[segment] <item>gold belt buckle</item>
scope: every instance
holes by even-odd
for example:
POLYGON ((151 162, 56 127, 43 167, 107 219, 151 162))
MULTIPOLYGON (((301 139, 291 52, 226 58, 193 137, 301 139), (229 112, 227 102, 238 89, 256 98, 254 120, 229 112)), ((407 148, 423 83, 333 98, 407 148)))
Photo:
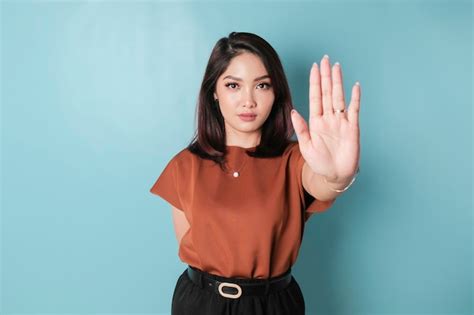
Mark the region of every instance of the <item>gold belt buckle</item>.
POLYGON ((218 287, 218 290, 219 294, 225 297, 232 298, 236 299, 240 297, 242 293, 242 291, 241 287, 237 284, 226 282, 221 282, 218 287), (225 286, 229 287, 233 287, 237 289, 237 293, 235 294, 224 293, 222 288, 225 286))

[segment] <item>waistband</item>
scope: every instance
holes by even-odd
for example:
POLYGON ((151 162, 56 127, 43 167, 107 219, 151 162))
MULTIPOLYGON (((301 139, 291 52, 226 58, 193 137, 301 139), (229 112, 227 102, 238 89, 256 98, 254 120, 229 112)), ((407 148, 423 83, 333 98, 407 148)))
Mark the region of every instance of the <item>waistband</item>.
POLYGON ((191 281, 203 288, 227 298, 237 299, 241 296, 256 295, 265 295, 286 288, 292 280, 291 267, 282 275, 266 279, 250 278, 230 278, 208 273, 193 266, 188 265, 186 272, 191 281))

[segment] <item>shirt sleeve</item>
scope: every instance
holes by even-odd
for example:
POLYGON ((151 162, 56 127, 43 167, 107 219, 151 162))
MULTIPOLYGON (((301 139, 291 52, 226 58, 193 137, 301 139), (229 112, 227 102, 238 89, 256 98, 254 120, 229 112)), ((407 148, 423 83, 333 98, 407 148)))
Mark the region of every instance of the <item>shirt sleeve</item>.
POLYGON ((150 192, 161 197, 175 207, 182 211, 184 211, 182 206, 182 202, 179 193, 179 184, 178 168, 179 164, 175 155, 168 163, 156 181, 151 188, 150 192))
POLYGON ((291 157, 293 160, 292 162, 296 170, 296 175, 298 186, 299 191, 302 204, 305 211, 305 220, 307 220, 313 213, 325 211, 332 206, 336 199, 336 198, 326 201, 322 201, 317 199, 311 195, 304 188, 302 181, 302 172, 305 161, 300 151, 298 142, 295 143, 291 149, 292 151, 291 157))

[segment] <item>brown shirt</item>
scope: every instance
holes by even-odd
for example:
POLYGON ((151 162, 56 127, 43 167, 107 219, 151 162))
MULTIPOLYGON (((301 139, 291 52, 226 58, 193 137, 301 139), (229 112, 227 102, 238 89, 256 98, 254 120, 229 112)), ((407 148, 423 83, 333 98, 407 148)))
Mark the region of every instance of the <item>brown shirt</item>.
POLYGON ((324 202, 317 200, 305 191, 302 184, 302 169, 304 162, 297 141, 292 141, 281 156, 270 158, 254 158, 246 155, 244 147, 228 146, 228 166, 240 170, 240 177, 233 177, 232 172, 226 173, 215 162, 201 158, 185 149, 177 153, 169 162, 150 190, 154 194, 159 195, 172 205, 183 211, 190 224, 190 228, 181 239, 178 255, 183 262, 201 269, 207 272, 227 277, 250 278, 266 278, 280 275, 295 263, 303 236, 304 225, 312 213, 327 210, 336 199, 324 202))

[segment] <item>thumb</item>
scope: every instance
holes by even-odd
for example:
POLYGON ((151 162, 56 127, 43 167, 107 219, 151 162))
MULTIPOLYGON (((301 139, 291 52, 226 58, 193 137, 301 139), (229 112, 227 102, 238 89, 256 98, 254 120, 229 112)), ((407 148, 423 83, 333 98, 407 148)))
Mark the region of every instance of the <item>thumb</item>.
POLYGON ((305 145, 309 141, 311 140, 307 124, 304 118, 294 109, 292 109, 291 114, 291 118, 294 129, 299 143, 305 145))

